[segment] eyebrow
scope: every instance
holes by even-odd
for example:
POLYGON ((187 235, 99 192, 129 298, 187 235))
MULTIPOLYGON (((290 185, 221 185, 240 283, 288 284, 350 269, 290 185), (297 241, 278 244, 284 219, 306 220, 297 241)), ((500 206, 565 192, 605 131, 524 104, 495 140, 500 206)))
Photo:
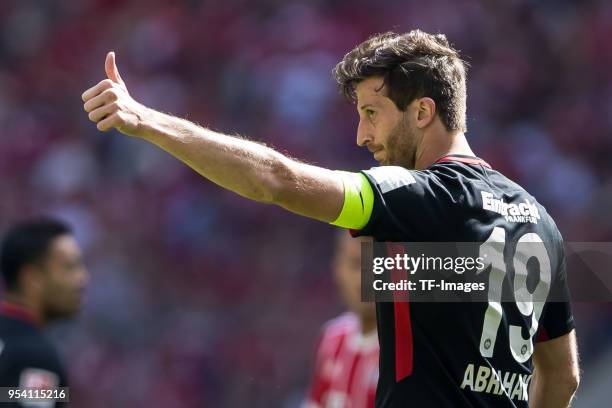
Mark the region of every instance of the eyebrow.
POLYGON ((369 107, 374 107, 374 105, 370 104, 365 104, 363 105, 358 109, 363 110, 369 107))

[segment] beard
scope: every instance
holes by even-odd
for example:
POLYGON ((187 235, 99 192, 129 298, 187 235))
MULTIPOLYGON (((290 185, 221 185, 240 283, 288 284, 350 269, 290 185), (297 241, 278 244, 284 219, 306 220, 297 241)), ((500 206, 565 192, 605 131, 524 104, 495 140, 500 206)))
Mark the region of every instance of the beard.
POLYGON ((45 321, 47 322, 71 318, 77 315, 82 310, 82 301, 81 296, 71 292, 55 290, 53 297, 49 298, 43 300, 43 312, 45 321), (61 298, 58 298, 57 292, 62 294, 61 298))
POLYGON ((387 165, 400 166, 409 169, 415 169, 416 159, 417 131, 415 127, 410 123, 407 117, 403 117, 400 121, 391 131, 387 139, 387 144, 386 148, 387 154, 385 158, 380 164, 387 165))

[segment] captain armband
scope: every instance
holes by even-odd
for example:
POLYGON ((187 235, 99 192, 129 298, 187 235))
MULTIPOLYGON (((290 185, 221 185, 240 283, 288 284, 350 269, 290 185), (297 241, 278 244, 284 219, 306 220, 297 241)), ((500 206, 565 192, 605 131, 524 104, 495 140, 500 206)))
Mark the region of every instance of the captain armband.
POLYGON ((330 223, 330 224, 346 228, 358 230, 366 226, 372 214, 374 199, 374 192, 366 176, 361 173, 355 173, 340 171, 336 171, 342 178, 344 189, 344 203, 340 214, 337 219, 330 223))

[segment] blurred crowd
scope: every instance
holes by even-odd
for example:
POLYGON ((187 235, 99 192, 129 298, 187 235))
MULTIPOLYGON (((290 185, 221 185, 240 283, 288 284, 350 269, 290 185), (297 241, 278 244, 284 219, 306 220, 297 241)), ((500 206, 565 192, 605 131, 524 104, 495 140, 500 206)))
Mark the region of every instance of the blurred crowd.
MULTIPOLYGON (((357 114, 337 93, 330 70, 349 49, 375 32, 417 29, 445 33, 470 64, 468 84, 468 136, 478 155, 532 192, 552 214, 567 241, 612 241, 612 23, 612 3, 605 1, 509 1, 435 0, 416 2, 236 0, 218 1, 104 0, 52 1, 0 1, 0 231, 15 221, 35 214, 55 214, 71 222, 85 250, 92 279, 83 316, 52 330, 71 371, 73 405, 91 407, 298 407, 309 377, 315 341, 321 324, 342 310, 330 276, 333 228, 237 197, 214 186, 156 148, 114 133, 100 134, 82 110, 81 92, 104 78, 103 60, 107 51, 115 50, 119 69, 133 97, 148 105, 226 132, 248 136, 304 160, 333 168, 357 170, 374 166, 371 156, 355 146, 357 114)), ((612 344, 612 309, 608 304, 575 305, 583 362, 586 367, 612 344)))

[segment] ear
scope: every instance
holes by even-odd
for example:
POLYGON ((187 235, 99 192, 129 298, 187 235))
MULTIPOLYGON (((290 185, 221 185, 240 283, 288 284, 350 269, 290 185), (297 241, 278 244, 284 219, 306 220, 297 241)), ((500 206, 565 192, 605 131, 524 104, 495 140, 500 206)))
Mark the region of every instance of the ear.
POLYGON ((417 99, 414 103, 416 104, 416 124, 419 129, 423 129, 432 123, 435 117, 436 113, 436 105, 433 99, 426 97, 417 99))
POLYGON ((18 280, 18 286, 21 291, 26 294, 35 292, 39 291, 42 285, 41 276, 42 271, 37 266, 30 264, 24 265, 19 273, 18 280))

